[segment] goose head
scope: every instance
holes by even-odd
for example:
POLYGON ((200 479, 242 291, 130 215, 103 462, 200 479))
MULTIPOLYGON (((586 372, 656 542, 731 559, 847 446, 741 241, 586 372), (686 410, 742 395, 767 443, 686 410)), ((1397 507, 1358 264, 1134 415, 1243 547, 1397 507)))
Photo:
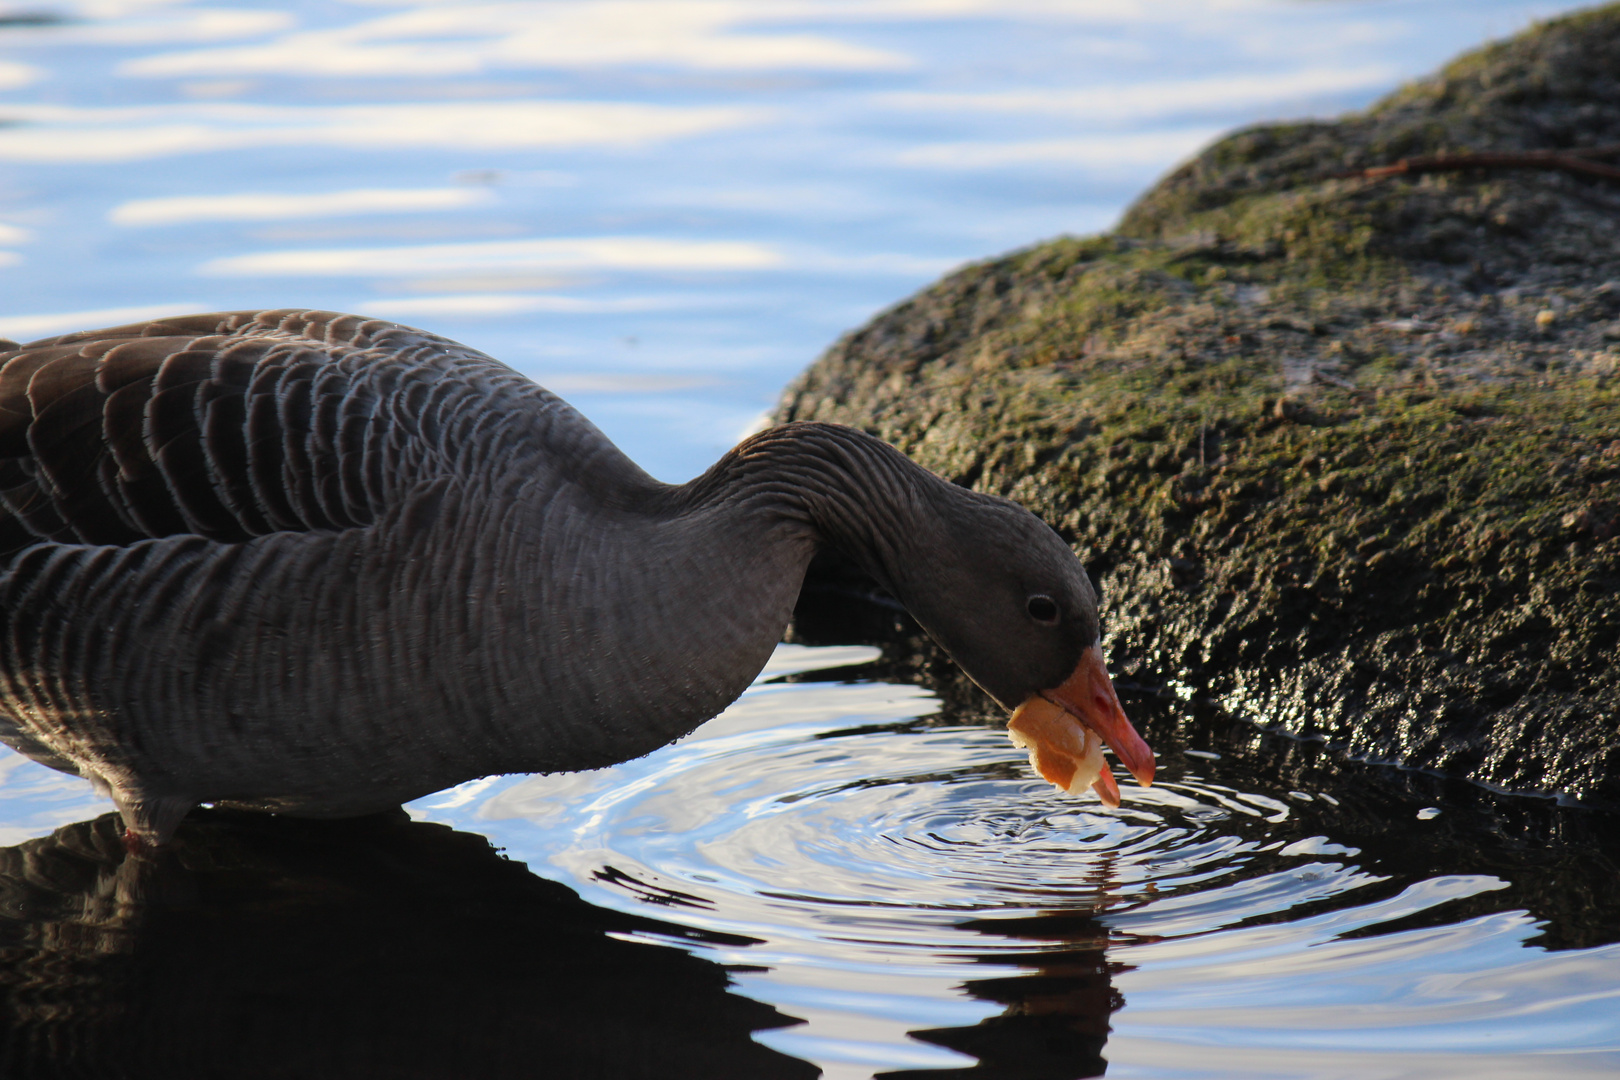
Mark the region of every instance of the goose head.
POLYGON ((1105 744, 1143 787, 1151 784, 1155 770, 1154 755, 1125 715, 1108 674, 1101 649, 1097 594, 1081 562, 1059 535, 1034 514, 1012 501, 943 484, 930 486, 938 534, 930 539, 934 557, 907 559, 892 586, 922 627, 946 650, 972 680, 1012 714, 1008 732, 1016 744, 1029 750, 1031 763, 1051 784, 1076 794, 1090 787, 1109 805, 1119 805, 1119 792, 1101 756, 1105 744))
POLYGON ((951 484, 871 435, 841 425, 801 421, 770 429, 743 443, 734 454, 731 467, 745 472, 750 462, 769 462, 758 471, 759 485, 798 509, 818 540, 852 559, 902 603, 924 629, 984 691, 1012 713, 1008 731, 1015 743, 1029 750, 1032 764, 1048 781, 1075 794, 1092 787, 1104 801, 1117 806, 1119 793, 1101 755, 1106 744, 1140 783, 1149 786, 1156 770, 1153 754, 1125 716, 1108 675, 1101 650, 1097 594, 1078 556, 1049 525, 1014 501, 951 484))

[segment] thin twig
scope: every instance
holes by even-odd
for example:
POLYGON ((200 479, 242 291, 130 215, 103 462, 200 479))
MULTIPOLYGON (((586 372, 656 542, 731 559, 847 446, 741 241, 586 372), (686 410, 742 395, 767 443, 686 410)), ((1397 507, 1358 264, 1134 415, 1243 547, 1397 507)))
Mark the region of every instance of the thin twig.
POLYGON ((1620 181, 1620 168, 1590 160, 1594 157, 1611 157, 1620 155, 1620 145, 1578 148, 1570 151, 1536 151, 1447 154, 1406 158, 1391 164, 1336 174, 1334 178, 1354 178, 1377 180, 1402 175, 1457 171, 1480 168, 1489 169, 1527 168, 1569 172, 1620 181))
POLYGON ((1359 388, 1355 383, 1345 378, 1327 373, 1320 369, 1312 369, 1312 380, 1349 391, 1355 391, 1359 388))

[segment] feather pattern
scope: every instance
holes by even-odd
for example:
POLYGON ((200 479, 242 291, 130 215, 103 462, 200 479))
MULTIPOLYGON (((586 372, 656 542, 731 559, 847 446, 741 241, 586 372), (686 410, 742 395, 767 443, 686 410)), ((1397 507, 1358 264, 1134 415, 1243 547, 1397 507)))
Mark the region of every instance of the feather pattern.
POLYGON ((183 533, 231 543, 282 531, 331 531, 371 524, 420 473, 447 473, 474 463, 457 460, 469 447, 445 442, 439 413, 460 409, 478 414, 496 402, 546 405, 548 396, 499 364, 445 340, 390 324, 319 312, 277 311, 191 317, 47 339, 0 357, 0 466, 8 479, 2 558, 38 539, 120 544, 183 533))

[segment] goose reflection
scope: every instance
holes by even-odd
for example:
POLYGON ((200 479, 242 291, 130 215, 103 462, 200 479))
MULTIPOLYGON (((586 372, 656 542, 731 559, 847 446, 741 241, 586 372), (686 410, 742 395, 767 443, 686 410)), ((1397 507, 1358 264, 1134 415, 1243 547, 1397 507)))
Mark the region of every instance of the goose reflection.
MULTIPOLYGON (((730 993, 724 967, 672 947, 622 939, 637 932, 697 938, 692 930, 594 907, 567 889, 501 857, 484 838, 409 820, 403 812, 342 822, 305 822, 203 811, 180 828, 174 850, 155 861, 125 860, 119 817, 110 814, 0 852, 0 1075, 16 1080, 55 1077, 369 1078, 512 1077, 809 1078, 819 1070, 752 1041, 751 1032, 796 1022, 773 1008, 730 993)), ((710 943, 747 941, 703 934, 710 943)))
POLYGON ((1121 967, 1107 960, 1108 930, 1090 913, 1056 911, 1019 918, 977 919, 960 924, 963 931, 1028 943, 1028 950, 1000 948, 972 956, 976 962, 1029 969, 1024 974, 966 981, 962 988, 974 997, 1004 1005, 1006 1010, 973 1026, 910 1032, 911 1036, 979 1059, 976 1065, 964 1068, 897 1071, 878 1074, 886 1080, 1073 1080, 1104 1075, 1108 1064, 1101 1055, 1108 1037, 1110 1016, 1125 1003, 1111 977, 1121 967))

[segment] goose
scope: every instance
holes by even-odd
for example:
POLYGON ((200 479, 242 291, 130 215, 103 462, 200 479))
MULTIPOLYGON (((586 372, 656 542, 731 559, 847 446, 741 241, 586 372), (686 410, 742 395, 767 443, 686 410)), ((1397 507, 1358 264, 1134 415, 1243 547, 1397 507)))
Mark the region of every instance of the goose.
POLYGON ((590 770, 644 755, 688 733, 738 697, 766 663, 789 620, 810 559, 826 545, 844 553, 893 594, 976 683, 1013 714, 1013 733, 1049 782, 1118 802, 1118 789, 1099 755, 1104 741, 1142 785, 1151 784, 1155 758, 1122 711, 1100 654, 1097 597, 1079 559, 1053 530, 1015 502, 953 486, 870 434, 830 423, 788 423, 748 437, 698 478, 676 486, 655 481, 568 404, 496 360, 451 340, 393 323, 325 311, 279 310, 197 314, 0 346, 0 741, 37 762, 86 778, 118 807, 132 853, 159 849, 199 804, 329 819, 374 813, 480 776, 590 770))

